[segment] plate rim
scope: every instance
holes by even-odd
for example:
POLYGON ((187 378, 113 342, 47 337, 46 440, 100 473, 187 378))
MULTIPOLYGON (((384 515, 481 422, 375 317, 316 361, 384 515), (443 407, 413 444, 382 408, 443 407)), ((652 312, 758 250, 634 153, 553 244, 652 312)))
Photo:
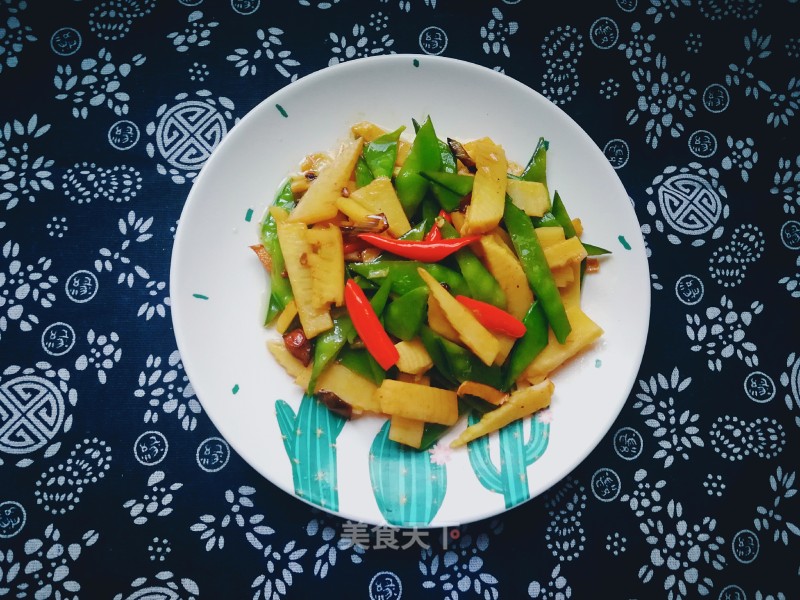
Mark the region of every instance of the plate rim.
MULTIPOLYGON (((197 398, 213 426, 245 463, 268 482, 294 498, 314 508, 343 519, 384 526, 386 521, 370 519, 343 509, 331 510, 298 495, 291 485, 285 486, 269 477, 261 467, 248 460, 236 441, 223 434, 219 424, 208 409, 199 389, 192 381, 200 381, 184 337, 181 333, 188 325, 185 321, 186 313, 179 307, 187 300, 177 293, 180 249, 189 235, 182 225, 201 195, 199 190, 216 160, 246 130, 249 123, 258 118, 258 114, 279 103, 280 97, 297 92, 346 70, 357 70, 365 63, 403 63, 410 61, 448 63, 457 68, 479 72, 488 77, 495 77, 546 104, 564 119, 592 152, 603 158, 602 167, 613 180, 619 194, 630 199, 619 176, 604 156, 601 149, 577 121, 559 106, 534 89, 510 76, 479 64, 458 58, 409 53, 358 58, 318 69, 276 90, 261 100, 236 122, 208 157, 194 180, 182 206, 170 257, 169 294, 172 300, 171 315, 174 336, 185 372, 194 389, 197 398)), ((636 363, 630 363, 633 375, 625 387, 628 391, 619 403, 619 408, 605 427, 596 430, 595 438, 558 477, 553 478, 542 490, 509 507, 486 507, 481 511, 473 511, 465 524, 504 514, 525 504, 549 490, 576 470, 596 449, 619 417, 634 387, 646 351, 652 307, 652 292, 649 280, 642 288, 647 296, 636 301, 646 304, 645 318, 641 328, 640 345, 635 349, 636 363)), ((639 220, 632 203, 628 208, 637 225, 637 239, 645 248, 639 220)), ((639 261, 649 279, 650 271, 647 255, 643 253, 639 261)), ((397 528, 420 528, 414 525, 391 524, 397 528)), ((431 522, 444 521, 437 512, 431 522)), ((425 528, 438 527, 429 523, 425 528)))

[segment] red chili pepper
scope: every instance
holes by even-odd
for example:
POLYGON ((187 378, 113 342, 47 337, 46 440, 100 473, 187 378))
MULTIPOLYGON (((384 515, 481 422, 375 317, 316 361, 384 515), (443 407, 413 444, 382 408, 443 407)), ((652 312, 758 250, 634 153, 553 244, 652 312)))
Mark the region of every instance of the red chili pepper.
POLYGON ((443 209, 442 208, 438 214, 438 217, 445 219, 448 223, 452 225, 452 218, 450 214, 443 209))
POLYGON ((381 324, 375 312, 363 291, 353 279, 348 279, 345 288, 345 304, 356 331, 369 352, 378 363, 385 370, 396 364, 399 359, 399 353, 381 324))
POLYGON ((423 241, 399 240, 375 234, 358 234, 359 238, 378 248, 408 259, 426 262, 438 262, 460 249, 478 240, 480 236, 474 235, 459 238, 443 239, 436 241, 423 241))
POLYGON ((443 236, 442 235, 441 230, 438 225, 434 224, 429 231, 422 240, 428 242, 441 240, 443 236))
POLYGON ((515 338, 521 338, 526 332, 526 327, 522 322, 509 313, 493 305, 461 295, 457 295, 456 300, 469 309, 483 326, 492 331, 505 334, 515 338))

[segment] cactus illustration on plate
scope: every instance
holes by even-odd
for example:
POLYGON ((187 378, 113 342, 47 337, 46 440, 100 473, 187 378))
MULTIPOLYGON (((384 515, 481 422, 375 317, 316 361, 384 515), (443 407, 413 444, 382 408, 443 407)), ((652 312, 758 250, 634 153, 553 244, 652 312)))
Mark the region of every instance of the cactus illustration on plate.
POLYGON ((432 463, 430 452, 417 450, 397 443, 389 439, 390 422, 387 421, 373 441, 370 452, 369 468, 371 481, 376 500, 383 516, 391 525, 422 526, 429 524, 441 506, 445 494, 447 482, 445 465, 432 463))
POLYGON ((338 510, 337 464, 336 440, 346 421, 345 418, 332 412, 314 396, 304 395, 296 415, 288 403, 283 400, 276 400, 275 406, 277 418, 286 451, 291 463, 295 493, 301 498, 330 510, 338 510))
MULTIPOLYGON (((497 435, 483 436, 468 443, 468 453, 472 468, 481 484, 490 491, 503 494, 506 508, 512 507, 528 499, 530 495, 528 484, 527 468, 542 456, 548 445, 550 425, 542 422, 535 416, 528 419, 515 421, 499 430, 497 435), (489 449, 490 439, 495 437, 499 439, 499 468, 493 464, 489 449), (525 441, 524 426, 527 421, 530 425, 529 440, 525 441)), ((476 423, 479 419, 471 414, 469 418, 469 425, 476 423)))

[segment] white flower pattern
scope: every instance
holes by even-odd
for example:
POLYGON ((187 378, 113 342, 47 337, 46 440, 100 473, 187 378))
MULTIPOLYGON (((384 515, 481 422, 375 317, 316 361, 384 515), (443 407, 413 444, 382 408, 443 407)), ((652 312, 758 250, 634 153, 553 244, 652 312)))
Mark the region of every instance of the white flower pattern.
POLYGON ((647 380, 638 380, 641 391, 636 394, 637 401, 633 404, 633 408, 640 411, 641 416, 646 417, 645 424, 652 429, 659 448, 652 457, 657 460, 663 459, 665 468, 671 467, 677 456, 689 461, 689 451, 694 447, 701 447, 705 445, 699 434, 698 422, 701 416, 688 410, 679 410, 676 406, 675 395, 684 392, 692 382, 691 378, 681 379, 677 366, 672 372, 669 380, 660 373, 647 380), (670 395, 665 399, 661 398, 664 392, 670 395))
POLYGON ((655 69, 641 67, 634 71, 632 75, 639 96, 636 108, 630 110, 625 117, 630 126, 636 124, 641 117, 645 124, 645 140, 653 149, 657 148, 663 135, 668 134, 675 139, 685 131, 685 125, 680 119, 693 117, 696 109, 692 99, 698 94, 690 85, 691 75, 683 70, 677 75, 672 75, 666 70, 667 64, 666 58, 659 53, 654 62, 655 69))
POLYGON ((505 22, 503 13, 496 7, 491 10, 492 15, 488 22, 480 30, 480 34, 482 41, 482 48, 485 54, 490 55, 496 55, 501 54, 508 58, 511 54, 507 43, 509 38, 517 33, 520 25, 515 21, 511 21, 505 22))
POLYGON ((422 586, 425 589, 439 589, 448 600, 458 600, 473 593, 484 600, 495 600, 499 599, 498 580, 494 575, 483 570, 484 564, 483 554, 487 551, 490 544, 490 537, 486 532, 474 535, 463 531, 459 538, 446 549, 436 550, 431 546, 422 550, 419 562, 419 569, 424 578, 422 586))
POLYGON ((5 210, 11 210, 22 200, 35 202, 37 195, 44 190, 54 190, 54 185, 51 180, 54 161, 33 153, 31 143, 36 144, 33 140, 41 137, 50 130, 51 124, 39 125, 38 117, 35 113, 24 124, 18 120, 5 123, 0 131, 0 203, 5 203, 5 210))
POLYGON ((251 51, 245 48, 237 48, 234 53, 227 56, 228 61, 233 62, 242 77, 256 75, 258 68, 257 63, 262 60, 273 66, 277 72, 290 81, 295 81, 298 76, 295 68, 301 65, 298 61, 291 57, 291 51, 283 48, 282 37, 285 31, 276 27, 271 27, 266 30, 259 28, 256 32, 256 37, 259 41, 257 48, 251 51))
POLYGON ((726 560, 721 550, 725 542, 724 537, 713 534, 717 524, 715 519, 707 517, 691 526, 683 517, 683 509, 680 503, 670 501, 667 506, 664 520, 649 518, 640 524, 641 531, 646 536, 645 540, 652 548, 648 561, 639 569, 639 576, 643 583, 648 583, 658 574, 663 576, 663 588, 667 593, 667 600, 682 600, 690 596, 690 590, 695 590, 702 595, 708 595, 713 585, 713 579, 709 576, 704 576, 704 569, 722 570, 726 564, 726 560))
POLYGON ((41 536, 28 539, 17 554, 11 548, 4 552, 0 549, 0 596, 13 593, 15 598, 58 599, 78 599, 77 593, 81 588, 80 582, 72 578, 71 567, 79 560, 85 549, 94 545, 100 537, 99 533, 93 530, 86 531, 81 537, 79 541, 67 543, 62 537, 60 529, 49 523, 41 536))
POLYGON ((19 58, 25 46, 38 40, 30 25, 25 25, 20 19, 21 12, 27 8, 27 0, 21 0, 13 4, 5 2, 11 6, 4 21, 0 21, 0 75, 6 69, 16 68, 19 64, 19 58))
POLYGON ((193 11, 187 18, 188 23, 184 30, 173 32, 166 36, 170 39, 178 52, 184 53, 194 46, 199 47, 208 46, 211 42, 210 37, 213 29, 219 25, 218 21, 203 22, 204 15, 202 11, 193 11))
POLYGON ((117 66, 112 60, 111 52, 103 47, 98 53, 97 58, 86 58, 80 63, 80 67, 75 69, 70 65, 58 66, 53 81, 56 88, 60 92, 54 97, 58 100, 71 100, 73 105, 72 114, 75 118, 87 119, 90 107, 98 107, 104 105, 115 114, 119 116, 128 114, 130 94, 122 90, 122 81, 130 75, 133 69, 144 64, 147 58, 140 54, 134 55, 129 63, 122 63, 117 66))
POLYGON ((227 490, 224 495, 227 506, 226 514, 220 518, 210 514, 201 515, 199 522, 191 526, 191 531, 200 534, 201 540, 205 540, 206 552, 225 549, 225 538, 223 532, 229 526, 234 525, 244 531, 244 536, 250 546, 262 554, 266 562, 267 572, 256 577, 251 584, 251 589, 255 590, 252 597, 257 600, 279 600, 286 595, 294 580, 294 575, 303 573, 303 568, 298 561, 307 554, 307 549, 297 548, 297 541, 291 541, 281 546, 276 545, 270 537, 277 532, 265 523, 265 516, 260 513, 254 513, 255 506, 252 498, 256 490, 250 486, 240 486, 237 491, 227 490))
POLYGON ((177 349, 164 362, 161 357, 149 356, 146 362, 146 369, 139 374, 138 383, 139 387, 133 395, 137 398, 147 398, 149 408, 144 413, 144 423, 157 423, 159 419, 159 409, 165 414, 175 414, 184 430, 191 431, 197 427, 197 415, 202 413, 202 409, 195 395, 194 390, 186 375, 177 349))
POLYGON ((87 342, 91 349, 85 354, 81 355, 76 361, 75 366, 76 370, 81 371, 85 370, 90 367, 94 367, 98 381, 102 384, 107 383, 107 372, 111 370, 120 360, 122 356, 122 348, 118 347, 119 336, 115 331, 107 335, 103 334, 97 335, 91 328, 87 334, 87 342))
POLYGON ((353 59, 385 54, 394 54, 392 48, 394 40, 389 33, 381 33, 388 17, 383 20, 381 25, 375 24, 370 31, 363 25, 355 23, 349 33, 340 35, 332 32, 329 35, 329 39, 332 44, 332 55, 328 63, 331 66, 353 59))
POLYGON ((747 329, 752 323, 754 317, 763 311, 764 305, 758 301, 751 302, 749 309, 737 313, 731 299, 723 294, 719 307, 711 306, 706 309, 704 321, 698 314, 686 315, 686 333, 690 341, 694 342, 690 349, 694 352, 704 352, 708 357, 708 368, 712 371, 722 371, 723 359, 728 359, 735 356, 750 367, 758 366, 757 345, 746 339, 747 329))
POLYGON ((156 470, 149 476, 146 486, 150 490, 139 499, 130 499, 123 504, 124 508, 128 509, 135 525, 143 525, 154 517, 165 517, 171 514, 173 509, 170 505, 174 497, 174 493, 182 488, 184 484, 177 482, 169 484, 164 483, 166 475, 162 470, 156 470))
POLYGON ((366 548, 351 537, 345 536, 338 532, 334 524, 329 524, 327 519, 318 517, 311 520, 306 527, 306 533, 313 538, 319 536, 321 544, 314 553, 315 560, 313 570, 314 575, 324 579, 332 568, 344 557, 348 557, 352 564, 359 564, 363 563, 363 557, 366 552, 366 548))
POLYGON ((28 332, 40 323, 37 308, 50 309, 53 305, 56 298, 53 288, 58 281, 56 276, 48 273, 52 265, 52 259, 41 257, 33 263, 27 264, 20 259, 21 245, 10 240, 3 244, 0 256, 0 340, 10 326, 15 325, 20 331, 28 332))

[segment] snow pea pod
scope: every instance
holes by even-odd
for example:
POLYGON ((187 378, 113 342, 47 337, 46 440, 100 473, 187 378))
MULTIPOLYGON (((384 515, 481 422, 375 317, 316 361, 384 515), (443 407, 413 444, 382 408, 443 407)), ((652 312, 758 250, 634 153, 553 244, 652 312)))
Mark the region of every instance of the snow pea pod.
POLYGON ((515 206, 507 196, 505 204, 504 220, 515 250, 531 287, 540 302, 558 342, 563 344, 571 328, 562 300, 530 218, 520 209, 515 206))
POLYGON ((390 294, 392 287, 392 274, 390 273, 381 283, 377 291, 373 295, 370 301, 371 306, 378 317, 382 315, 390 294))
MULTIPOLYGON (((431 183, 431 190, 434 196, 444 210, 449 211, 455 210, 459 206, 464 194, 459 195, 456 191, 452 191, 442 186, 431 183)), ((457 164, 448 144, 442 140, 438 140, 439 147, 442 161, 441 174, 448 175, 455 175, 457 172, 457 164)))
POLYGON ((469 294, 467 285, 463 277, 457 271, 436 263, 424 263, 416 261, 396 260, 382 260, 373 262, 361 263, 351 263, 348 267, 351 272, 362 276, 374 282, 382 282, 390 273, 392 277, 392 292, 399 295, 403 295, 416 288, 426 285, 417 272, 418 267, 424 268, 438 281, 447 285, 452 294, 469 294))
POLYGON ((540 137, 532 155, 520 178, 525 181, 533 181, 542 183, 547 186, 546 169, 546 154, 549 147, 549 142, 542 137, 540 137))
POLYGON ((455 210, 459 207, 464 196, 471 192, 474 177, 447 171, 436 172, 430 171, 421 172, 422 177, 429 181, 433 193, 442 208, 446 211, 451 211, 455 210))
POLYGON ((503 383, 502 369, 496 365, 487 366, 469 350, 435 333, 428 326, 423 326, 420 331, 420 337, 434 364, 444 377, 452 381, 459 383, 466 381, 472 381, 485 384, 499 389, 503 383))
POLYGON ((548 342, 548 321, 540 303, 537 299, 531 306, 522 321, 526 328, 526 332, 515 344, 508 359, 503 390, 511 389, 515 381, 524 370, 544 348, 548 342))
POLYGON ((379 386, 386 377, 386 373, 375 360, 367 350, 363 349, 344 348, 342 351, 338 360, 344 366, 350 370, 370 380, 379 386))
POLYGON ((429 198, 425 198, 422 202, 421 207, 421 217, 420 222, 404 234, 397 239, 405 240, 422 240, 432 226, 440 208, 435 204, 433 200, 429 198))
POLYGON ((395 186, 398 197, 406 213, 410 218, 415 213, 419 205, 429 188, 429 183, 419 173, 424 170, 439 171, 442 166, 441 153, 438 140, 430 116, 424 123, 420 126, 408 155, 395 179, 395 186))
POLYGON ((547 211, 542 217, 533 217, 532 221, 535 228, 546 227, 559 227, 560 225, 559 221, 551 211, 547 211))
MULTIPOLYGON (((423 432, 422 440, 418 451, 424 451, 428 450, 433 446, 449 431, 452 429, 450 426, 432 423, 426 423, 423 432)), ((458 400, 458 410, 459 418, 471 410, 471 407, 461 399, 458 400)))
POLYGON ((558 191, 555 191, 552 203, 551 211, 558 223, 564 230, 565 238, 568 239, 575 236, 576 232, 575 228, 563 202, 560 197, 558 191))
MULTIPOLYGON (((459 196, 459 201, 464 196, 472 192, 474 181, 474 176, 450 172, 439 172, 425 171, 420 174, 434 185, 443 187, 459 196)), ((453 210, 445 207, 445 210, 453 210)))
POLYGON ((314 351, 311 374, 307 391, 313 393, 318 377, 324 370, 338 355, 347 342, 353 340, 356 335, 355 328, 349 315, 344 314, 333 319, 333 327, 318 335, 314 342, 314 351))
POLYGON ((418 333, 427 316, 428 290, 426 286, 421 286, 410 291, 403 295, 398 297, 389 304, 384 313, 384 325, 389 333, 403 340, 408 341, 414 338, 418 333))
POLYGON ((612 254, 611 251, 601 247, 583 242, 582 244, 586 250, 588 256, 599 256, 607 254, 612 254))
MULTIPOLYGON (((270 298, 265 323, 271 323, 293 298, 293 293, 288 278, 285 274, 285 264, 282 252, 277 237, 277 223, 268 211, 262 223, 260 235, 262 244, 271 257, 270 282, 270 298)), ((291 188, 291 182, 287 180, 274 199, 273 204, 289 212, 293 209, 296 203, 291 188)))
POLYGON ((391 178, 394 172, 394 168, 397 156, 398 141, 406 126, 402 126, 394 131, 382 135, 370 142, 365 144, 362 152, 365 162, 374 178, 382 177, 391 178))
POLYGON ((355 176, 356 186, 359 188, 366 186, 374 180, 374 176, 363 156, 360 156, 357 161, 355 169, 355 176))
MULTIPOLYGON (((499 283, 478 258, 469 248, 463 248, 454 255, 463 276, 470 291, 469 297, 489 303, 500 308, 506 308, 506 297, 499 283)), ((445 221, 440 226, 444 238, 458 238, 458 233, 454 227, 445 221)))

